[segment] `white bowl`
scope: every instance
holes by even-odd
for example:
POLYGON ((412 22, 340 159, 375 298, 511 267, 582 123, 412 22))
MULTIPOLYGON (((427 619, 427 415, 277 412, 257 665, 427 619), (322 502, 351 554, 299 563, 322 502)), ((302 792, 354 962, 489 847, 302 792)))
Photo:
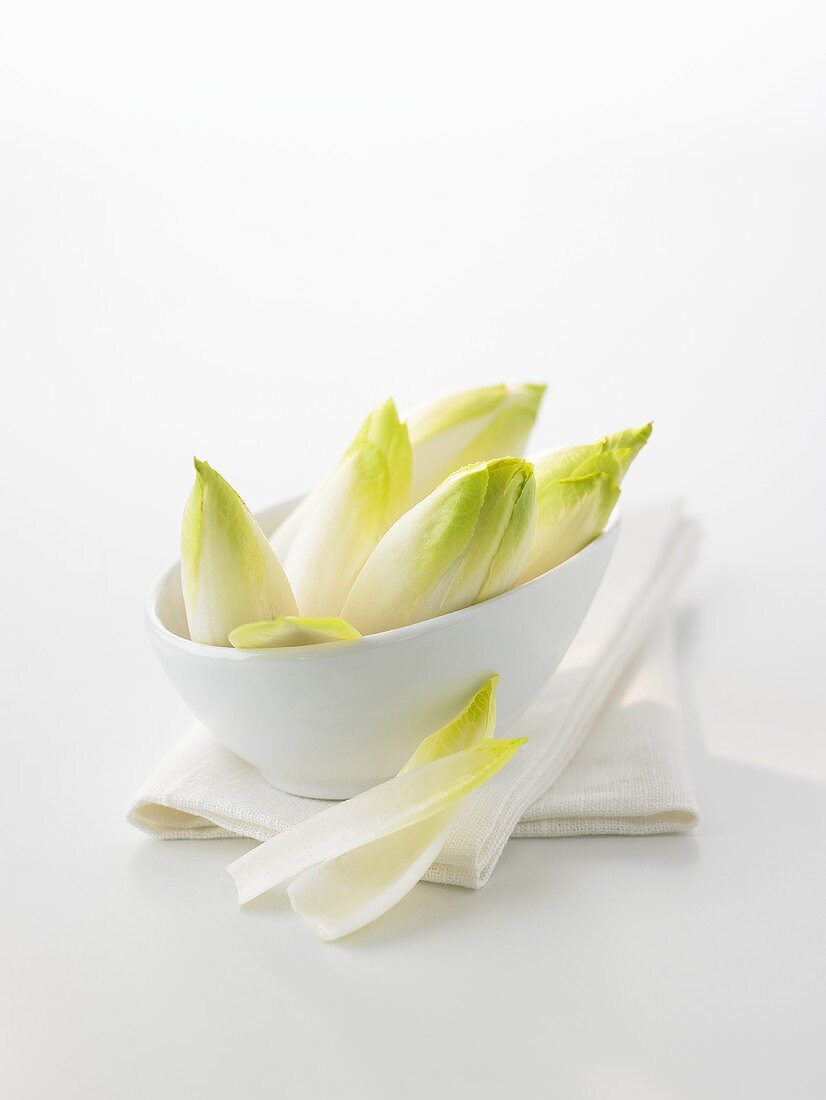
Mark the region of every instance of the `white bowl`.
MULTIPOLYGON (((152 589, 147 610, 151 639, 163 667, 190 709, 218 741, 261 771, 271 784, 293 794, 334 799, 347 798, 394 775, 423 737, 449 722, 490 674, 499 673, 496 736, 505 735, 553 673, 587 613, 615 545, 619 520, 614 516, 602 535, 565 563, 518 588, 477 605, 436 618, 355 641, 283 649, 241 650, 203 645, 189 640, 177 562, 152 589)), ((265 531, 273 531, 298 502, 294 500, 269 508, 257 517, 265 531)))

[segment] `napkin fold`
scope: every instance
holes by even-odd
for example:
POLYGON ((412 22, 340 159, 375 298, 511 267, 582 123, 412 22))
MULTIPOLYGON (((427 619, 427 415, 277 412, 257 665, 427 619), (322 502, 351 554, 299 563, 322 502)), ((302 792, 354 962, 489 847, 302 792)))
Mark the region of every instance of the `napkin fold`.
MULTIPOLYGON (((508 736, 527 736, 529 741, 501 773, 463 802, 441 854, 426 876, 429 880, 476 888, 486 883, 510 835, 542 837, 594 834, 645 834, 688 831, 699 818, 684 754, 668 612, 677 583, 694 560, 699 539, 697 526, 675 503, 626 511, 623 517, 617 546, 602 584, 578 634, 550 683, 508 736)), ((127 821, 157 839, 201 839, 236 836, 265 840, 321 810, 328 802, 290 795, 271 787, 258 771, 215 742, 201 725, 195 724, 152 773, 128 810, 127 821)))

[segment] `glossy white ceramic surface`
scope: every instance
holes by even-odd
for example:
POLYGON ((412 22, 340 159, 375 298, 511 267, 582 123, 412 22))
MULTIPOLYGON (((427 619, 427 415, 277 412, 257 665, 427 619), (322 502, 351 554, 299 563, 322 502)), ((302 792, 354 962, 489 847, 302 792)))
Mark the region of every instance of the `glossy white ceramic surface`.
MULTIPOLYGON (((600 537, 568 561, 523 586, 488 601, 429 621, 349 642, 287 649, 241 650, 197 644, 189 640, 181 590, 179 563, 167 571, 151 593, 147 610, 151 638, 162 665, 193 713, 222 744, 259 769, 272 784, 294 794, 326 798, 346 798, 395 774, 422 738, 445 724, 490 674, 499 673, 497 735, 504 735, 540 691, 557 666, 589 608, 613 550, 620 521, 615 517, 600 537)), ((273 531, 297 502, 290 501, 261 512, 257 517, 266 531, 273 531)))

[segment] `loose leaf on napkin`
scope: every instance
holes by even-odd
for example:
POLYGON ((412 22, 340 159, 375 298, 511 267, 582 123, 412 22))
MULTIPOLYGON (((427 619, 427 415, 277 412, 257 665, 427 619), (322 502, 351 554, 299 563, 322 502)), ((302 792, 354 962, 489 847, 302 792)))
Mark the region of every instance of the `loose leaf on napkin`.
POLYGON ((521 738, 509 740, 485 740, 480 744, 426 764, 416 770, 400 775, 349 800, 335 805, 255 848, 230 865, 228 869, 236 883, 240 903, 244 904, 303 870, 438 814, 452 806, 499 771, 526 740, 521 738))
POLYGON ((369 843, 303 872, 288 886, 288 894, 293 908, 316 935, 327 941, 338 939, 367 925, 381 916, 403 899, 422 878, 441 850, 456 810, 452 807, 425 820, 369 843))
MULTIPOLYGON (((423 876, 440 851, 455 813, 455 805, 427 819, 371 842, 304 872, 287 889, 293 908, 316 934, 327 940, 337 939, 362 927, 379 917, 400 901, 423 876)), ((466 708, 448 725, 423 740, 399 774, 406 774, 432 762, 473 746, 492 736, 495 725, 495 693, 498 677, 492 677, 476 694, 466 708)))

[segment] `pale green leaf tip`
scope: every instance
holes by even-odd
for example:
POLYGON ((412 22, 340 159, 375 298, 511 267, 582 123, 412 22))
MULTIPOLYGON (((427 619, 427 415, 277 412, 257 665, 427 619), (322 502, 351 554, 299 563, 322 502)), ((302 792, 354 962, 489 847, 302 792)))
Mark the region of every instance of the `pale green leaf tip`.
POLYGON ((546 383, 524 383, 521 387, 526 394, 530 396, 533 409, 537 411, 543 399, 548 387, 546 383))
POLYGON ((515 752, 530 740, 528 736, 509 739, 501 739, 501 745, 505 746, 515 752))
POLYGON ((488 482, 491 477, 498 478, 502 476, 511 477, 521 474, 526 482, 534 474, 534 465, 529 460, 511 456, 506 456, 491 460, 472 463, 460 467, 446 477, 442 485, 468 480, 481 478, 488 482))
POLYGON ((373 421, 388 419, 394 422, 398 422, 399 418, 396 404, 392 396, 389 396, 374 409, 368 416, 366 422, 368 424, 373 421))
POLYGON ((196 473, 196 478, 205 483, 210 482, 215 486, 223 483, 229 485, 218 471, 210 465, 208 461, 193 457, 193 462, 196 473))
POLYGON ((400 419, 394 399, 390 397, 373 409, 366 417, 348 449, 348 454, 360 447, 367 445, 375 446, 385 456, 400 434, 407 436, 407 427, 400 419))
POLYGON ((196 472, 196 483, 200 482, 203 487, 208 487, 214 492, 222 495, 226 494, 228 499, 237 500, 245 511, 248 511, 243 499, 234 487, 213 467, 206 461, 193 456, 193 461, 196 472))
POLYGON ((478 700, 487 699, 491 702, 495 699, 498 684, 500 679, 499 674, 494 673, 488 678, 473 696, 468 704, 468 708, 473 706, 478 700))
POLYGON ((626 433, 621 432, 616 434, 621 437, 625 434, 635 438, 639 443, 640 447, 646 443, 651 436, 653 431, 653 421, 649 421, 642 426, 636 429, 628 429, 626 433))
MULTIPOLYGON (((513 456, 505 456, 474 465, 491 472, 499 470, 510 470, 515 473, 521 470, 527 478, 534 472, 534 466, 532 462, 524 458, 513 456)), ((463 469, 469 469, 473 468, 471 465, 463 469)))

